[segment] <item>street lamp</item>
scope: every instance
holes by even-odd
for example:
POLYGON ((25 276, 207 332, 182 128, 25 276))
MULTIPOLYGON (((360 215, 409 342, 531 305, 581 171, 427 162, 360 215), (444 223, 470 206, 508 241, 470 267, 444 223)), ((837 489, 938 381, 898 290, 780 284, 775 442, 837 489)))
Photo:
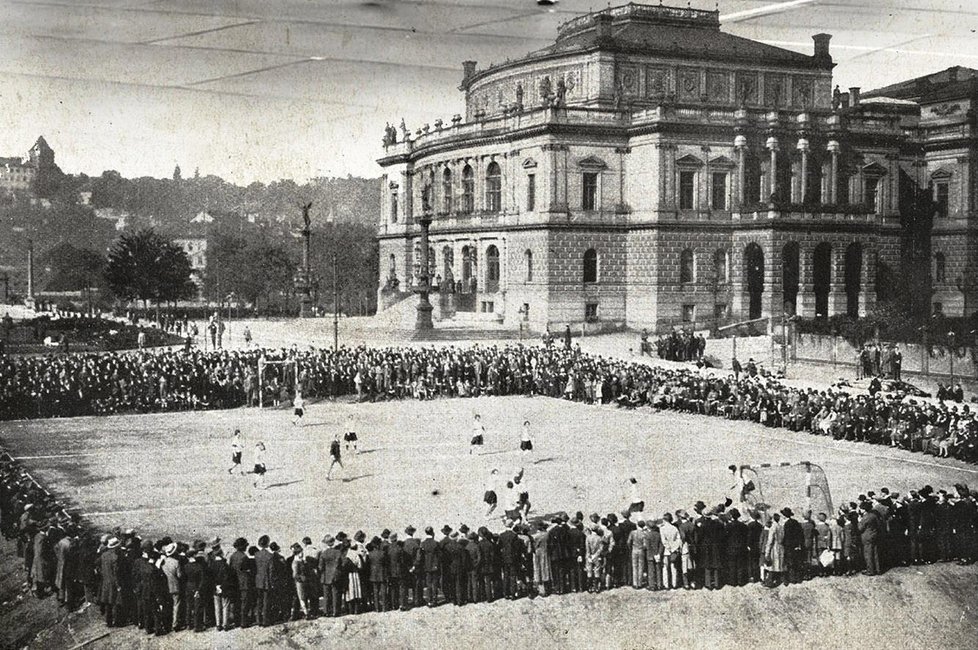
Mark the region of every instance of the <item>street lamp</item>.
POLYGON ((227 295, 226 299, 228 302, 228 311, 227 326, 226 328, 228 341, 230 341, 231 332, 230 327, 232 319, 232 301, 235 297, 235 293, 233 291, 227 295))
POLYGON ((949 331, 948 334, 949 343, 950 359, 950 381, 953 386, 954 380, 954 357, 956 352, 955 343, 955 339, 956 335, 954 331, 949 331))

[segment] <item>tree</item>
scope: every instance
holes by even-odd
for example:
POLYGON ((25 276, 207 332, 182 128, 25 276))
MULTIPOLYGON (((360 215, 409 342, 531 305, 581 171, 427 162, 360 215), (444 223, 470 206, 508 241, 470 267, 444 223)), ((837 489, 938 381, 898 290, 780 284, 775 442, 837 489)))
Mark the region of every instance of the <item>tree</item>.
POLYGON ((110 250, 105 274, 107 283, 117 297, 127 301, 137 299, 147 304, 151 301, 158 306, 161 302, 174 301, 193 296, 194 289, 191 279, 191 269, 190 260, 182 249, 149 228, 133 234, 123 234, 110 250))

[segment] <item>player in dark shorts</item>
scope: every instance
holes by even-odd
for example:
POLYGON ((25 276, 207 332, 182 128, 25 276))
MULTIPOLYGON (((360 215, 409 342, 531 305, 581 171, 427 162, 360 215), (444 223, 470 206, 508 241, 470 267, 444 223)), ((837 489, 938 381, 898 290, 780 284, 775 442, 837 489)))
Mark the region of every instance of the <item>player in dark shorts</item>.
POLYGON ((231 445, 232 449, 231 458, 232 462, 232 466, 227 470, 229 475, 233 473, 235 469, 239 470, 239 473, 244 474, 241 470, 242 456, 242 446, 240 440, 240 429, 235 429, 232 439, 231 445))
POLYGON ((490 475, 485 485, 484 497, 483 500, 487 507, 485 518, 489 519, 491 515, 498 505, 498 497, 494 489, 497 475, 499 474, 499 470, 494 468, 490 471, 490 475))
POLYGON ((341 446, 339 440, 339 434, 337 433, 330 445, 330 450, 331 462, 327 474, 327 480, 331 480, 331 474, 335 466, 339 465, 342 470, 343 466, 341 459, 341 446))
POLYGON ((254 473, 257 477, 254 483, 254 487, 258 488, 265 489, 264 477, 266 472, 266 467, 264 458, 266 449, 264 442, 260 441, 256 444, 255 455, 254 473))
POLYGON ((474 447, 484 445, 484 439, 485 429, 481 422, 481 416, 477 412, 474 417, 475 420, 473 426, 473 434, 470 441, 470 454, 472 454, 474 447))
POLYGON ((533 447, 532 441, 530 435, 530 424, 528 420, 525 420, 521 429, 520 448, 521 452, 527 452, 532 451, 533 447))
POLYGON ((358 441, 358 437, 356 432, 352 430, 353 420, 353 415, 350 415, 348 419, 350 423, 350 430, 344 434, 345 447, 349 451, 351 444, 355 453, 358 454, 358 450, 357 445, 358 441))

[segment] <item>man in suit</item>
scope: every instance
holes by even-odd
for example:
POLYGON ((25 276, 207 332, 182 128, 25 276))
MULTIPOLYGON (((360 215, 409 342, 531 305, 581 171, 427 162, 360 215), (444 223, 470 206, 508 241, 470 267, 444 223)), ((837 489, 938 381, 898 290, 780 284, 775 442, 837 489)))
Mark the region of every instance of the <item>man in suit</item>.
POLYGON ((386 612, 388 571, 387 558, 380 538, 375 535, 367 546, 368 554, 368 569, 374 603, 375 612, 386 612))
POLYGON ((435 539, 433 527, 429 526, 425 530, 426 538, 420 543, 419 564, 420 570, 424 572, 425 588, 425 600, 428 607, 434 607, 437 602, 437 595, 439 579, 441 571, 441 547, 435 539))
POLYGON ((273 584, 272 567, 272 553, 268 550, 270 539, 267 535, 262 535, 258 541, 259 550, 255 558, 255 586, 257 593, 257 616, 259 625, 265 627, 271 624, 271 604, 273 584))
POLYGON ((451 561, 457 543, 451 538, 452 528, 446 524, 441 530, 442 537, 439 541, 440 555, 442 559, 440 577, 440 584, 441 590, 445 597, 445 600, 454 602, 454 573, 451 561))
POLYGON ((787 582, 798 584, 802 581, 805 559, 805 540, 803 528, 793 515, 793 511, 789 508, 784 508, 781 512, 784 518, 783 531, 783 544, 787 566, 787 582))
POLYGON ((520 542, 516 534, 513 530, 513 521, 507 519, 505 523, 506 528, 498 535, 497 546, 499 554, 503 585, 503 594, 505 598, 513 600, 516 596, 516 590, 518 567, 518 546, 520 542))
POLYGON ((256 566, 254 554, 258 549, 252 546, 253 551, 249 553, 247 539, 238 537, 233 544, 235 550, 229 558, 229 566, 235 575, 238 588, 237 597, 234 607, 235 611, 235 622, 238 627, 245 628, 250 627, 253 621, 255 602, 256 566))
POLYGON ((403 585, 404 595, 402 602, 402 608, 407 610, 408 606, 406 600, 408 589, 411 593, 411 607, 419 606, 422 597, 424 581, 424 573, 419 569, 420 553, 420 542, 414 535, 416 531, 412 524, 404 528, 406 537, 403 543, 402 548, 404 555, 404 568, 405 572, 403 585))
POLYGON ((586 537, 583 531, 583 524, 576 514, 568 527, 567 535, 569 555, 568 559, 569 589, 576 593, 581 592, 584 588, 585 583, 584 568, 584 560, 586 556, 586 537))
POLYGON ((398 538, 397 533, 390 533, 387 538, 386 555, 389 575, 388 584, 389 597, 392 609, 397 608, 403 610, 407 610, 407 589, 405 577, 406 570, 405 565, 406 554, 404 552, 402 543, 398 538))
POLYGON ((565 593, 567 577, 568 529, 566 523, 559 515, 552 519, 552 525, 547 534, 547 547, 551 569, 551 576, 553 593, 558 594, 565 593))
POLYGON ((748 552, 747 561, 747 571, 750 582, 754 583, 760 581, 760 560, 763 550, 761 547, 761 538, 763 526, 759 520, 761 515, 755 511, 751 511, 751 521, 746 524, 748 552))
POLYGON ((483 602, 483 600, 480 596, 481 574, 481 552, 478 533, 472 531, 467 534, 467 538, 468 542, 464 548, 468 555, 468 559, 466 564, 468 572, 467 578, 468 594, 468 602, 472 603, 483 602))
POLYGON ((342 606, 342 573, 340 569, 343 556, 339 543, 330 535, 326 535, 322 541, 322 548, 319 555, 319 573, 324 600, 323 610, 327 617, 335 617, 340 615, 342 606))
POLYGON ((749 561, 748 544, 748 526, 740 520, 741 515, 738 509, 734 508, 729 513, 729 520, 726 525, 726 574, 725 583, 735 586, 742 586, 747 583, 748 573, 747 565, 749 561))
POLYGON ((179 559, 176 555, 178 547, 175 542, 171 542, 163 548, 163 556, 160 560, 159 565, 166 579, 168 590, 168 602, 164 608, 165 612, 169 614, 171 631, 178 631, 182 628, 179 618, 182 600, 183 582, 183 568, 179 559))
POLYGON ((879 517, 874 510, 870 501, 864 501, 859 505, 863 512, 858 521, 858 530, 862 544, 865 564, 864 575, 879 575, 879 559, 878 542, 881 526, 879 517))
POLYGON ((479 572, 482 583, 482 598, 484 602, 493 602, 496 597, 495 583, 498 573, 498 565, 497 561, 498 551, 496 544, 487 528, 483 526, 479 528, 479 540, 480 568, 479 572))

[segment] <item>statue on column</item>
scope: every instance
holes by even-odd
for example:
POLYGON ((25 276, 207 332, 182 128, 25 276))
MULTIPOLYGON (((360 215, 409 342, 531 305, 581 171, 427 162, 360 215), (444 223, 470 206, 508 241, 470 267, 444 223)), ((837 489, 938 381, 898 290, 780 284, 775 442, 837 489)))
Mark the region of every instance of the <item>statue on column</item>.
POLYGON ((838 110, 841 105, 841 93, 839 85, 836 85, 833 92, 832 101, 832 110, 838 110))
POLYGON ((402 117, 400 124, 400 129, 402 133, 402 140, 406 142, 409 138, 409 132, 404 118, 402 117))
POLYGON ((517 110, 523 110, 523 102, 524 92, 523 88, 522 83, 518 82, 516 88, 516 106, 517 110))
POLYGON ((566 102, 566 96, 567 88, 564 79, 560 78, 557 83, 556 94, 556 98, 554 104, 555 107, 563 107, 566 102))
POLYGON ((542 105, 546 107, 550 105, 553 94, 552 91, 552 84, 549 76, 545 76, 541 81, 539 86, 540 96, 542 101, 542 105))

